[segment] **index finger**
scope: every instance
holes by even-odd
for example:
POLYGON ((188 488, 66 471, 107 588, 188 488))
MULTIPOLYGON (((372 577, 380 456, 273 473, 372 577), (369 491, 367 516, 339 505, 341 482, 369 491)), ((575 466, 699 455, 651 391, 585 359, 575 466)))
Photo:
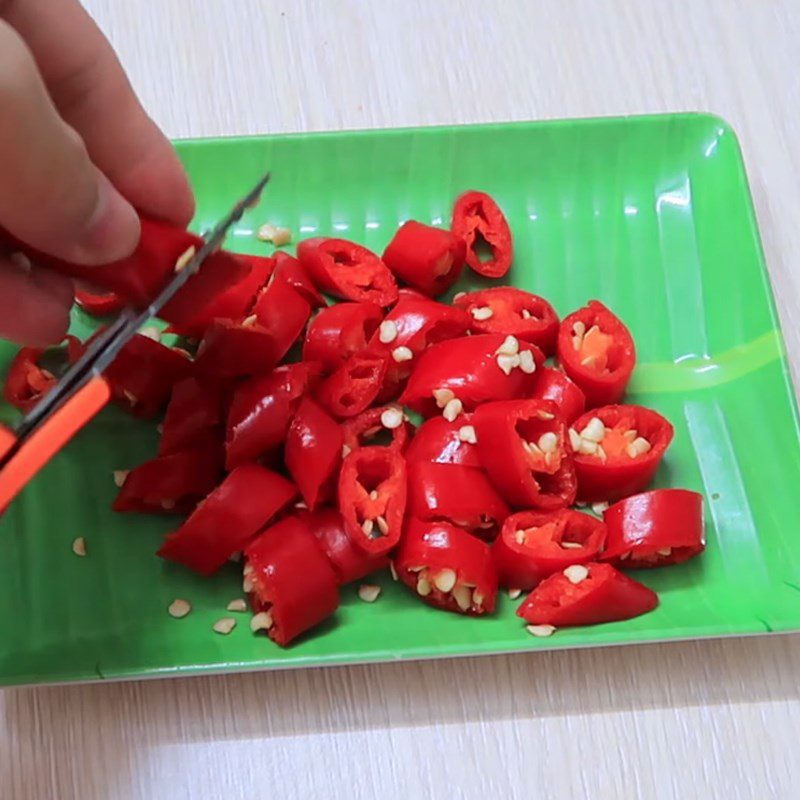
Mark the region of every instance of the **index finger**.
POLYGON ((25 40, 32 52, 54 102, 63 118, 80 133, 94 163, 132 204, 145 213, 182 225, 189 223, 194 211, 194 201, 185 172, 170 143, 141 106, 111 46, 89 15, 76 0, 10 0, 6 5, 0 4, 0 12, 25 40))

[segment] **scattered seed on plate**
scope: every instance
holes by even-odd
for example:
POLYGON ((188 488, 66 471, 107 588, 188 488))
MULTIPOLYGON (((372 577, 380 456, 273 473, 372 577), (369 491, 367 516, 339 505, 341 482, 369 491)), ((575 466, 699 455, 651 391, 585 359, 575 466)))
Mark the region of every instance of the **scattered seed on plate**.
POLYGON ((359 598, 364 602, 371 603, 377 599, 381 592, 381 587, 377 585, 363 584, 359 586, 358 593, 359 598))
POLYGON ((247 603, 243 598, 238 598, 229 602, 226 607, 227 610, 233 612, 245 612, 247 609, 247 603))
POLYGON ((182 618, 189 614, 192 608, 190 603, 184 599, 179 598, 172 601, 168 608, 168 613, 175 618, 182 618))
POLYGON ((226 618, 222 618, 215 622, 211 629, 218 633, 224 635, 228 635, 235 627, 237 623, 235 619, 230 617, 226 618))
POLYGON ((550 637, 556 629, 553 625, 541 624, 543 625, 527 625, 526 630, 535 637, 550 637))
POLYGON ((512 588, 508 590, 508 595, 511 600, 515 600, 519 598, 522 593, 522 589, 512 588))
POLYGON ((270 242, 277 247, 283 246, 290 243, 292 238, 292 231, 288 228, 274 225, 270 223, 265 223, 258 229, 257 238, 262 241, 270 242))
POLYGON ((253 616, 250 621, 250 628, 253 633, 255 633, 261 630, 269 630, 273 624, 273 619, 271 613, 268 611, 262 611, 253 616))
POLYGON ((86 550, 86 546, 84 537, 77 537, 72 543, 72 550, 75 555, 81 557, 86 556, 87 552, 86 550))
POLYGON ((113 477, 115 485, 119 488, 123 486, 131 470, 113 470, 113 477))
POLYGON ((591 507, 592 511, 596 514, 602 516, 603 512, 608 509, 610 503, 603 501, 601 502, 592 503, 591 507))

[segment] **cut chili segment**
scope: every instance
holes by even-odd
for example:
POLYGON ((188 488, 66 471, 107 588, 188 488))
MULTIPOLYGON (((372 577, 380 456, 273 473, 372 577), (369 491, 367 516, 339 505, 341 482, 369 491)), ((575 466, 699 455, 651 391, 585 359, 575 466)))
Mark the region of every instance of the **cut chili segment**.
POLYGON ((303 293, 276 272, 271 282, 259 293, 252 310, 252 315, 245 320, 255 323, 273 338, 273 359, 280 361, 302 334, 311 315, 312 307, 303 293))
POLYGON ((483 403, 526 396, 533 390, 537 377, 536 373, 543 363, 543 354, 535 346, 501 334, 487 334, 459 338, 441 342, 428 348, 418 359, 400 399, 401 403, 426 416, 442 413, 455 419, 462 410, 471 411, 483 403))
POLYGON ((389 306, 397 300, 397 285, 391 272, 377 255, 365 247, 343 239, 331 238, 315 238, 302 241, 298 244, 297 253, 299 260, 308 271, 316 285, 323 291, 336 297, 348 300, 373 302, 382 307, 389 306))
POLYGON ((426 295, 434 297, 446 292, 459 278, 465 261, 466 247, 464 239, 448 231, 411 220, 403 224, 395 234, 383 253, 383 261, 397 277, 426 295))
POLYGON ((367 553, 361 548, 353 544, 345 528, 344 520, 338 510, 330 508, 324 508, 303 516, 303 520, 317 539, 320 545, 330 561, 336 573, 340 584, 344 585, 360 579, 388 566, 389 560, 385 554, 374 555, 367 553))
POLYGON ((681 563, 701 553, 705 547, 702 494, 682 489, 658 489, 626 498, 614 504, 604 512, 604 519, 608 528, 608 539, 601 560, 610 562, 617 567, 638 568, 662 566, 681 563))
POLYGON ((396 448, 378 447, 362 447, 352 452, 344 459, 339 477, 338 502, 348 535, 353 543, 369 554, 378 555, 389 552, 400 539, 406 506, 407 480, 405 460, 396 448))
POLYGON ((586 399, 583 392, 563 371, 550 367, 543 367, 539 372, 539 377, 533 391, 532 398, 551 401, 556 407, 559 414, 568 425, 585 411, 586 399))
POLYGON ((539 347, 547 356, 555 353, 559 324, 558 316, 550 303, 538 295, 510 286, 485 289, 459 295, 453 301, 455 306, 464 309, 470 316, 471 330, 475 333, 498 333, 506 335, 511 334, 520 340, 529 342, 539 347))
POLYGON ((482 462, 492 481, 511 506, 552 510, 570 505, 576 497, 576 476, 565 425, 557 413, 555 406, 547 401, 529 399, 487 403, 479 407, 473 417, 478 449, 482 462))
POLYGON ((634 405, 614 405, 593 409, 574 421, 569 432, 578 483, 578 498, 584 502, 612 501, 644 489, 652 479, 673 437, 674 430, 669 421, 653 410, 634 405))
POLYGON ((223 415, 223 401, 225 390, 223 386, 215 382, 202 381, 194 377, 188 377, 176 383, 173 388, 163 423, 158 455, 166 455, 190 448, 198 438, 213 433, 219 433, 220 441, 223 415))
POLYGON ((97 317, 109 316, 118 312, 125 306, 124 302, 114 292, 94 292, 84 289, 76 289, 75 294, 75 300, 77 304, 83 311, 92 316, 97 317))
POLYGON ((485 540, 493 541, 510 511, 506 503, 482 470, 457 464, 435 463, 418 461, 408 464, 409 511, 412 516, 424 520, 445 520, 468 530, 485 540))
POLYGON ((249 545, 245 552, 244 582, 254 613, 250 626, 255 632, 266 630, 268 636, 279 645, 285 646, 301 634, 317 625, 335 612, 339 604, 338 580, 333 568, 313 535, 302 520, 295 517, 287 517, 266 530, 249 545))
POLYGON ((394 447, 403 453, 414 430, 413 425, 409 422, 401 407, 394 405, 386 405, 368 409, 354 417, 347 419, 342 423, 343 441, 343 450, 345 454, 368 444, 383 444, 378 440, 382 435, 389 437, 388 446, 394 447))
POLYGON ((655 592, 620 572, 608 564, 588 563, 584 565, 574 565, 546 579, 534 589, 517 611, 517 615, 530 624, 562 627, 597 624, 629 619, 651 611, 658 605, 658 598, 655 592))
POLYGON ((314 309, 326 307, 327 303, 315 284, 307 270, 298 259, 282 251, 274 253, 275 268, 272 280, 277 280, 287 283, 300 293, 314 309))
POLYGON ((562 321, 559 330, 557 348, 559 362, 567 374, 584 392, 589 408, 618 402, 623 396, 635 364, 635 346, 629 330, 622 321, 600 302, 592 299, 587 306, 572 313, 562 321))
POLYGON ((406 451, 406 459, 409 464, 416 461, 455 464, 478 469, 483 468, 477 448, 477 436, 471 414, 464 413, 459 415, 455 420, 449 421, 442 416, 432 417, 424 422, 417 430, 406 451))
POLYGON ((332 372, 353 354, 365 349, 370 339, 383 318, 383 311, 376 303, 362 302, 342 302, 323 309, 312 319, 306 331, 303 349, 303 361, 319 361, 326 373, 332 372))
POLYGON ((195 361, 197 371, 207 376, 220 379, 229 379, 253 376, 267 373, 276 365, 277 361, 275 340, 271 333, 256 323, 248 321, 248 324, 222 319, 212 321, 208 327, 198 350, 195 361))
POLYGON ((254 464, 245 464, 234 469, 216 489, 202 502, 180 528, 167 536, 157 555, 183 565, 203 575, 209 575, 217 571, 233 554, 243 550, 253 536, 297 496, 297 489, 290 481, 276 473, 254 464))
POLYGON ((343 435, 340 426, 316 403, 306 396, 301 402, 289 427, 285 442, 284 459, 287 470, 298 487, 309 509, 314 510, 319 503, 332 498, 335 493, 335 481, 342 458, 343 435))
POLYGON ((364 351, 354 354, 321 383, 317 391, 317 399, 331 414, 340 419, 356 416, 368 408, 376 399, 381 391, 388 366, 387 357, 364 351))
POLYGON ((240 464, 254 460, 276 449, 284 442, 289 426, 302 397, 318 378, 317 365, 301 362, 279 367, 268 375, 244 381, 237 386, 233 394, 227 419, 226 440, 226 468, 231 469, 240 464))
POLYGON ((207 434, 183 450, 159 456, 138 466, 129 472, 112 507, 117 512, 157 513, 186 513, 192 511, 198 503, 214 489, 222 473, 222 442, 213 435, 207 434))
POLYGON ((489 546, 462 529, 446 522, 423 521, 411 519, 393 562, 399 578, 426 603, 440 609, 468 615, 479 616, 494 611, 498 584, 497 575, 489 546))
POLYGON ((590 515, 569 509, 562 509, 552 512, 523 511, 508 516, 503 524, 500 536, 493 545, 493 554, 498 571, 501 586, 527 591, 554 573, 560 572, 572 564, 583 564, 597 559, 606 539, 606 527, 603 522, 590 515))
POLYGON ((451 227, 453 233, 464 240, 466 247, 466 262, 471 269, 482 276, 499 279, 509 271, 513 258, 513 244, 511 232, 507 221, 502 211, 494 199, 484 192, 468 191, 458 197, 454 206, 451 227))

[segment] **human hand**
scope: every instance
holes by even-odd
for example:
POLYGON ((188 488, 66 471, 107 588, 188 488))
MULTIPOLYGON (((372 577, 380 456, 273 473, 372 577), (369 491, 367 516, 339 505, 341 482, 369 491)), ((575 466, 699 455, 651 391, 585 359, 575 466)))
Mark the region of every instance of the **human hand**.
MULTIPOLYGON (((0 226, 35 248, 75 263, 93 265, 124 258, 134 250, 140 234, 136 209, 184 226, 192 218, 194 203, 185 173, 170 143, 142 109, 108 41, 76 0, 0 0, 0 226)), ((74 291, 68 279, 35 266, 27 270, 0 252, 0 337, 38 346, 59 342, 66 330, 74 291)))

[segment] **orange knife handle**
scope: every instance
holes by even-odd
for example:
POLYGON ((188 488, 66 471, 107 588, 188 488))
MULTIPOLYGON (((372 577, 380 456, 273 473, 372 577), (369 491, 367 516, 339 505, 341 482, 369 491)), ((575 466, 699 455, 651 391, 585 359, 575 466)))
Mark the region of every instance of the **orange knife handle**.
MULTIPOLYGON (((56 411, 34 432, 0 473, 0 512, 1 514, 14 498, 52 457, 57 452, 109 402, 111 395, 108 383, 101 377, 95 377, 79 390, 60 408, 56 411)), ((8 429, 0 428, 0 457, 13 446, 15 439, 8 429)))

